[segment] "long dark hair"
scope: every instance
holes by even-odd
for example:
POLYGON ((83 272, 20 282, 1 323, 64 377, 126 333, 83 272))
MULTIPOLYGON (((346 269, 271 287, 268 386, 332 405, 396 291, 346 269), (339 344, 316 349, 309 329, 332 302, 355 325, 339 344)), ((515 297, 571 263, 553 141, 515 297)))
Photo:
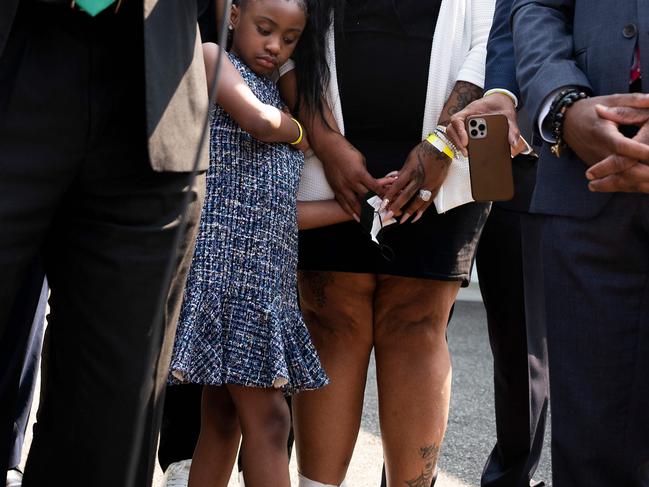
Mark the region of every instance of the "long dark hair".
POLYGON ((327 47, 326 36, 331 24, 334 5, 338 0, 303 0, 307 11, 307 23, 304 31, 295 49, 293 56, 296 66, 295 70, 297 81, 297 104, 295 108, 295 113, 303 109, 308 117, 320 116, 324 121, 324 97, 331 75, 327 62, 327 47))

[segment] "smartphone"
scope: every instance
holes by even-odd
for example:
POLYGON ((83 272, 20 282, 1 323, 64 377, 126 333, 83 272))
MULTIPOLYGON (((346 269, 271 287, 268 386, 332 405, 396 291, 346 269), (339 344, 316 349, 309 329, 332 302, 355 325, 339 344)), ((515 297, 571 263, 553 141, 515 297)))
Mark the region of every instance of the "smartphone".
POLYGON ((468 117, 465 122, 469 141, 468 146, 470 175, 472 195, 475 201, 483 202, 492 201, 505 201, 510 200, 514 197, 511 151, 508 139, 508 122, 506 117, 500 113, 490 115, 479 115, 468 117))

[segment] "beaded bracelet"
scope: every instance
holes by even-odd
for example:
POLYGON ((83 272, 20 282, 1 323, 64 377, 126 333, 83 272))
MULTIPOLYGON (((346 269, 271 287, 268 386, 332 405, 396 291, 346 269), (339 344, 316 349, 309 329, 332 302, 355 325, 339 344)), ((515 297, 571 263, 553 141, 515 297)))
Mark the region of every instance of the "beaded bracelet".
POLYGON ((577 88, 569 88, 562 91, 556 96, 551 105, 549 115, 552 126, 552 132, 556 142, 551 147, 552 153, 557 157, 561 157, 562 151, 568 146, 563 139, 563 131, 566 111, 576 102, 588 98, 586 93, 577 88))

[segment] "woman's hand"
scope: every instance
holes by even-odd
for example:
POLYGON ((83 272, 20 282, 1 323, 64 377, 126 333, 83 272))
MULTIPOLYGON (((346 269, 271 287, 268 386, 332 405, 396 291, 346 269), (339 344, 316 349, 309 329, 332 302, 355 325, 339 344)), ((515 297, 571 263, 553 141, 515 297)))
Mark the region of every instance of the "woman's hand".
POLYGON ((377 194, 382 198, 394 183, 395 183, 399 176, 399 171, 392 171, 382 178, 378 179, 377 182, 379 186, 383 191, 381 193, 377 194))
POLYGON ((411 151, 403 167, 399 172, 398 176, 387 191, 384 197, 384 207, 397 215, 401 215, 400 223, 405 223, 414 215, 413 223, 418 220, 432 203, 446 177, 451 163, 451 159, 439 151, 428 142, 424 140, 411 151))
MULTIPOLYGON (((384 198, 384 207, 388 208, 396 215, 402 215, 399 223, 405 223, 414 215, 412 222, 417 221, 432 203, 447 175, 452 160, 447 156, 436 149, 425 140, 411 151, 396 181, 387 192, 384 198)), ((448 125, 452 116, 458 113, 473 101, 482 97, 482 88, 465 81, 457 81, 442 111, 439 124, 448 125)))
POLYGON ((325 148, 320 145, 321 150, 318 154, 323 161, 324 170, 328 181, 335 194, 336 199, 344 209, 358 221, 361 208, 360 202, 367 192, 372 191, 380 195, 383 191, 383 187, 369 173, 366 168, 365 157, 346 140, 343 136, 338 134, 337 144, 325 148))

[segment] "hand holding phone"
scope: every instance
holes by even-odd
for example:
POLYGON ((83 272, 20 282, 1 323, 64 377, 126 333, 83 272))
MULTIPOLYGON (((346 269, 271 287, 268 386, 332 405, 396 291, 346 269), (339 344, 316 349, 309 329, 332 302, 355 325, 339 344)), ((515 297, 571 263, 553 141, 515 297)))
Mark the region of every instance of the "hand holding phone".
POLYGON ((509 128, 507 118, 501 114, 494 114, 490 115, 477 115, 466 118, 466 129, 469 139, 468 148, 472 195, 475 201, 506 201, 512 199, 514 195, 514 188, 512 172, 511 147, 508 138, 509 128))

